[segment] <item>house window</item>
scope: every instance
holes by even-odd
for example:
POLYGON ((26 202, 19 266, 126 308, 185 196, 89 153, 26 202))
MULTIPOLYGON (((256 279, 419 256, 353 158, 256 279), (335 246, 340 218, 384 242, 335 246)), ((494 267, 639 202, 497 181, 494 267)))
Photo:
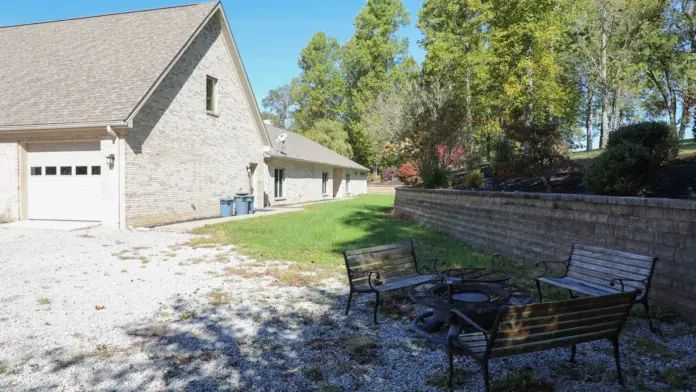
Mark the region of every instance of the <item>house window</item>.
POLYGON ((275 169, 274 173, 275 183, 275 189, 274 194, 275 198, 282 198, 283 196, 284 171, 284 169, 275 169))
POLYGON ((57 173, 57 168, 52 166, 48 166, 46 167, 45 168, 45 175, 56 175, 57 173))
POLYGON ((329 173, 327 172, 323 172, 322 175, 322 193, 323 195, 327 194, 328 183, 328 179, 329 173))
POLYGON ((75 169, 75 174, 78 175, 87 175, 88 173, 88 167, 86 166, 76 166, 75 169))
POLYGON ((68 176, 72 175, 72 167, 70 166, 61 166, 60 169, 60 175, 62 176, 66 175, 68 176))
POLYGON ((346 193, 349 194, 350 192, 350 181, 351 177, 350 174, 347 173, 346 176, 346 193))
POLYGON ((94 175, 100 175, 101 173, 101 166, 92 166, 91 169, 91 174, 94 175))
POLYGON ((31 175, 34 176, 38 176, 42 175, 42 167, 31 167, 31 175))
POLYGON ((207 76, 206 81, 206 109, 208 113, 218 115, 218 104, 217 83, 217 79, 211 76, 207 76))

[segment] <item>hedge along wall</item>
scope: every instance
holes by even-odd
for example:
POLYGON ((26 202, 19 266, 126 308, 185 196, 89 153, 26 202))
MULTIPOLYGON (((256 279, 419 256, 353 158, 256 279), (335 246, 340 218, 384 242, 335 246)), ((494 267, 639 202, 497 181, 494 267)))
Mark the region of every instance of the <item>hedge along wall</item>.
POLYGON ((468 242, 475 247, 502 253, 511 258, 532 262, 542 260, 564 260, 568 257, 572 244, 576 242, 658 257, 650 297, 661 302, 686 307, 692 317, 696 317, 696 200, 656 199, 578 195, 465 191, 400 188, 396 190, 395 208, 396 212, 468 242))

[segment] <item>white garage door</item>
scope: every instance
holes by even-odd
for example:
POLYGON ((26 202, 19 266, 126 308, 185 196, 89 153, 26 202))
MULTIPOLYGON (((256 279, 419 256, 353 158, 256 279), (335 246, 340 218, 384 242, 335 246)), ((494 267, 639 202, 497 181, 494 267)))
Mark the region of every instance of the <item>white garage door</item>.
POLYGON ((100 221, 102 193, 101 187, 102 162, 104 160, 100 153, 99 141, 89 142, 61 143, 49 144, 45 143, 28 145, 27 157, 28 171, 28 219, 100 221))

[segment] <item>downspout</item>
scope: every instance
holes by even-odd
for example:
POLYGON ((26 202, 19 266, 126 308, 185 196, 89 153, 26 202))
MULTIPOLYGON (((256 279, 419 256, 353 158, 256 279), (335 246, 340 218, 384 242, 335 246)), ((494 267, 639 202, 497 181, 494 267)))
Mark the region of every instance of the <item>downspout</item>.
POLYGON ((117 213, 117 226, 120 230, 122 228, 121 215, 121 172, 120 168, 122 163, 120 161, 123 158, 120 153, 120 145, 118 142, 118 134, 114 132, 111 126, 107 126, 106 129, 107 134, 112 137, 112 144, 115 144, 116 151, 115 156, 119 158, 119 162, 114 162, 114 168, 116 176, 116 180, 117 186, 116 185, 117 213))

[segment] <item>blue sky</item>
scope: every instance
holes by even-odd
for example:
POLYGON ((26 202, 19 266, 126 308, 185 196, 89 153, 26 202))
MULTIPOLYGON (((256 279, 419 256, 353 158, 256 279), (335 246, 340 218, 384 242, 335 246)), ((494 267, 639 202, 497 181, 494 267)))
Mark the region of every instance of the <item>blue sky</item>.
MULTIPOLYGON (((298 55, 314 33, 321 30, 335 37, 343 44, 353 33, 353 18, 364 5, 366 0, 223 0, 223 6, 230 24, 257 99, 260 103, 269 90, 289 82, 299 71, 297 64, 298 55)), ((0 0, 0 25, 12 25, 162 7, 192 3, 196 0, 40 0, 24 1, 0 0)), ((412 20, 411 25, 399 34, 410 39, 410 52, 420 63, 425 55, 417 43, 422 36, 415 25, 421 0, 403 0, 412 20)))

